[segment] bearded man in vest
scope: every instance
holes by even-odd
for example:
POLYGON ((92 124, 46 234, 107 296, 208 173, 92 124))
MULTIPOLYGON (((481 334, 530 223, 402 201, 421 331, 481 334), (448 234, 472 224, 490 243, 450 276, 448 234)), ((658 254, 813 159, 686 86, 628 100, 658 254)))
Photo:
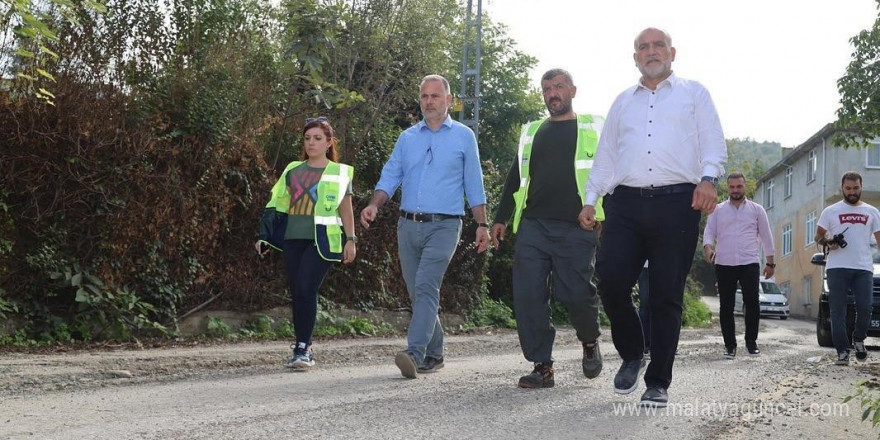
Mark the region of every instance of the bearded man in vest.
MULTIPOLYGON (((599 297, 592 280, 599 229, 585 230, 578 224, 578 215, 584 202, 585 190, 604 118, 591 115, 576 115, 571 108, 577 89, 568 70, 552 69, 544 74, 541 81, 543 96, 550 117, 523 125, 516 158, 509 171, 490 234, 495 248, 504 239, 509 221, 517 238, 514 251, 513 280, 513 301, 519 339, 525 359, 534 363, 533 371, 519 379, 518 386, 525 388, 546 388, 555 386, 552 350, 555 334, 551 319, 550 293, 567 307, 570 321, 583 347, 582 369, 585 376, 592 379, 601 374, 602 362, 598 341, 600 333, 598 314, 599 297)), ((597 204, 597 217, 603 219, 601 204, 597 204)))

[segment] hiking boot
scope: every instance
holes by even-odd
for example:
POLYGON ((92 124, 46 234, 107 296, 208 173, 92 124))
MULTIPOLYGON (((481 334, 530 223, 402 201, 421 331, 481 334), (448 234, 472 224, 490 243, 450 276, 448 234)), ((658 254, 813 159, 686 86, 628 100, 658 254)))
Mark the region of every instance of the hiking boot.
POLYGON ((444 360, 442 356, 437 358, 430 356, 426 356, 424 361, 418 368, 418 373, 433 373, 444 367, 444 360))
POLYGON ((399 351, 395 357, 395 364, 400 370, 402 375, 407 378, 413 379, 417 377, 417 366, 418 364, 413 356, 409 353, 405 351, 399 351))
POLYGON ((751 355, 759 355, 760 351, 756 343, 757 342, 751 341, 753 342, 747 342, 746 344, 748 353, 751 355))
POLYGON ((315 365, 314 351, 305 343, 302 342, 292 345, 293 350, 293 354, 290 359, 283 364, 285 368, 300 370, 305 370, 309 369, 315 365))
POLYGON ((518 386, 522 388, 550 388, 555 385, 554 378, 554 372, 552 363, 547 364, 541 363, 535 363, 533 371, 530 374, 523 376, 519 379, 518 386))
POLYGON ((584 376, 590 379, 598 377, 602 369, 603 362, 598 341, 594 341, 591 343, 582 343, 583 351, 582 368, 584 376))
POLYGON ((667 390, 662 387, 648 387, 641 397, 640 406, 647 407, 655 407, 662 408, 667 406, 668 398, 667 390))
POLYGON ((854 346, 856 354, 856 359, 859 360, 865 360, 867 357, 867 351, 864 344, 864 341, 860 342, 854 342, 854 346))
POLYGON ((849 365, 849 351, 838 352, 838 357, 836 361, 835 360, 835 365, 840 365, 844 366, 849 365))
POLYGON ((632 361, 624 361, 621 366, 614 379, 614 392, 620 394, 628 394, 632 392, 637 388, 639 376, 644 372, 647 362, 643 359, 639 359, 632 361))
POLYGON ((723 356, 727 359, 734 359, 736 355, 736 351, 737 347, 733 346, 735 347, 726 347, 723 356))

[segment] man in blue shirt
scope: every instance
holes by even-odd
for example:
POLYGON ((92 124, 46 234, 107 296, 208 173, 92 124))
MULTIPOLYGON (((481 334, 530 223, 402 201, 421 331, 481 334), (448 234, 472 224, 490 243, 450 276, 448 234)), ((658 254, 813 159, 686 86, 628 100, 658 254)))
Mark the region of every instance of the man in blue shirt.
POLYGON ((464 195, 478 224, 475 242, 478 254, 488 249, 489 239, 481 165, 475 136, 470 128, 450 118, 447 112, 453 101, 448 81, 440 75, 428 75, 422 79, 420 86, 420 106, 424 119, 401 134, 382 172, 369 205, 362 210, 360 216, 361 223, 366 229, 375 219, 379 208, 401 187, 402 195, 400 218, 398 222, 398 246, 403 275, 412 304, 412 315, 407 336, 408 348, 396 355, 395 362, 404 377, 416 378, 418 373, 432 373, 443 367, 443 330, 438 316, 440 287, 443 277, 459 241, 464 213, 464 195))

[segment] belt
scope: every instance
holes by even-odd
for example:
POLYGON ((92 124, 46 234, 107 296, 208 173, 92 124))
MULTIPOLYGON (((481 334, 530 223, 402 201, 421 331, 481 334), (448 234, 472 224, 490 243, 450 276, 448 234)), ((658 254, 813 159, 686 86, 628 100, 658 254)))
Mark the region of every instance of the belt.
POLYGON ((652 186, 644 187, 632 187, 621 185, 617 186, 614 191, 614 194, 619 194, 637 195, 641 197, 650 197, 682 193, 692 193, 697 185, 690 183, 683 183, 677 184, 656 187, 652 186))
POLYGON ((400 210, 400 217, 417 222, 427 222, 440 221, 450 219, 461 219, 464 217, 460 215, 453 215, 430 213, 411 213, 400 210))

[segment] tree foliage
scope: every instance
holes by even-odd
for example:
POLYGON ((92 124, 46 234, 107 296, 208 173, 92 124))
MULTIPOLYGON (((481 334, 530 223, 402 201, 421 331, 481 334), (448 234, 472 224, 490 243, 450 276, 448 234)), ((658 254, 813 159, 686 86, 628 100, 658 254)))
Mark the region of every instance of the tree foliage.
MULTIPOLYGON (((364 205, 398 133, 419 119, 418 82, 426 74, 441 73, 456 85, 463 11, 456 0, 289 0, 279 4, 266 0, 109 0, 105 15, 78 6, 69 14, 49 7, 42 19, 54 26, 51 50, 64 56, 44 68, 54 79, 52 107, 34 98, 28 81, 13 81, 0 90, 0 271, 0 315, 21 323, 28 335, 46 340, 124 339, 174 330, 178 318, 205 306, 247 310, 288 304, 280 255, 260 262, 253 251, 258 219, 278 172, 300 153, 300 132, 306 117, 326 114, 337 128, 343 160, 356 165, 355 205, 364 205)), ((484 104, 491 108, 480 140, 484 160, 512 154, 518 125, 533 117, 536 102, 526 79, 535 59, 515 50, 503 27, 488 23, 484 104)), ((348 267, 335 265, 321 293, 336 303, 361 307, 404 308, 409 302, 399 273, 394 232, 397 217, 392 200, 370 232, 361 234, 358 262, 348 267)), ((465 312, 478 302, 487 259, 473 250, 474 225, 468 221, 444 284, 441 303, 446 311, 465 312)), ((3 54, 13 53, 21 41, 3 44, 3 54)), ((489 193, 496 191, 488 177, 489 193)))
MULTIPOLYGON (((845 75, 838 80, 838 87, 841 97, 841 106, 837 112, 838 119, 835 124, 837 128, 845 130, 834 137, 833 142, 835 146, 847 148, 863 146, 865 142, 880 136, 880 14, 879 12, 872 28, 863 31, 849 40, 855 49, 852 55, 852 60, 847 67, 845 75)), ((877 0, 877 7, 880 11, 880 0, 877 0)))

